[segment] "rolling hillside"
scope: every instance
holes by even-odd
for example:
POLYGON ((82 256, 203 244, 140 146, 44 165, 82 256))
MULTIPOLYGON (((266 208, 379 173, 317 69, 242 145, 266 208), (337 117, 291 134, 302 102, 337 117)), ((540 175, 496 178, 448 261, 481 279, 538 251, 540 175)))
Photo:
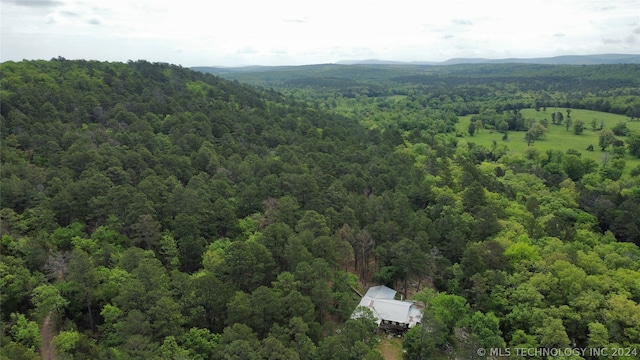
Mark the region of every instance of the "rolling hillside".
MULTIPOLYGON (((622 358, 638 357, 631 351, 640 347, 640 167, 631 168, 629 156, 640 150, 640 137, 629 131, 624 140, 606 147, 615 154, 605 165, 559 146, 509 153, 499 144, 483 145, 481 141, 491 126, 508 130, 510 138, 536 127, 525 120, 573 105, 608 107, 608 116, 575 108, 571 117, 601 116, 607 124, 624 118, 635 131, 636 82, 636 65, 614 65, 588 69, 521 64, 443 67, 440 74, 410 75, 416 68, 330 65, 262 73, 253 81, 279 84, 278 89, 261 88, 168 64, 145 62, 111 63, 57 58, 50 61, 5 62, 0 65, 0 189, 0 358, 37 359, 40 352, 61 359, 376 359, 401 353, 408 358, 475 358, 480 348, 565 348, 630 349, 622 358), (403 332, 401 341, 383 341, 373 313, 352 320, 360 294, 378 283, 425 305, 425 322, 403 332), (462 136, 468 115, 481 117, 478 137, 462 136), (577 82, 585 87, 564 93, 577 82), (540 80, 549 75, 554 83, 540 80)), ((534 146, 564 138, 556 128, 534 146)))

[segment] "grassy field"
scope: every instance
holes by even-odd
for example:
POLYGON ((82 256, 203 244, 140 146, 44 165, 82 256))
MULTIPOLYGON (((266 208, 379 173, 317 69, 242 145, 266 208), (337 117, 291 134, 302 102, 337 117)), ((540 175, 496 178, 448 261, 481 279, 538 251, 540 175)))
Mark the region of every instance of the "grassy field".
MULTIPOLYGON (((602 152, 598 146, 598 131, 591 130, 591 123, 594 118, 599 126, 602 120, 605 128, 613 128, 618 122, 625 122, 631 131, 640 132, 640 121, 629 122, 626 116, 587 110, 571 109, 571 117, 573 121, 582 120, 585 124, 585 129, 582 135, 575 135, 571 126, 568 132, 564 125, 551 125, 551 113, 556 112, 562 112, 566 120, 566 108, 547 108, 546 111, 537 112, 533 109, 523 109, 521 113, 525 119, 533 119, 537 121, 546 118, 549 122, 548 130, 545 138, 534 142, 531 146, 543 152, 549 149, 556 149, 565 152, 569 149, 574 149, 582 153, 583 157, 592 158, 600 164, 602 163, 602 156, 607 152, 602 152), (594 145, 594 151, 585 150, 590 145, 594 145)), ((506 144, 511 152, 522 153, 527 149, 527 143, 524 139, 525 132, 510 131, 508 134, 509 138, 506 142, 502 140, 503 134, 496 131, 492 133, 487 130, 482 130, 473 136, 468 135, 467 129, 472 115, 460 117, 457 127, 458 131, 465 134, 465 140, 490 148, 494 140, 501 144, 506 144)), ((628 174, 631 170, 640 164, 640 158, 628 154, 624 157, 627 162, 623 176, 628 174)), ((627 137, 617 137, 624 141, 627 137)))
POLYGON ((403 356, 402 342, 402 338, 394 337, 390 338, 385 334, 380 335, 380 342, 377 348, 381 353, 385 360, 402 360, 403 356))

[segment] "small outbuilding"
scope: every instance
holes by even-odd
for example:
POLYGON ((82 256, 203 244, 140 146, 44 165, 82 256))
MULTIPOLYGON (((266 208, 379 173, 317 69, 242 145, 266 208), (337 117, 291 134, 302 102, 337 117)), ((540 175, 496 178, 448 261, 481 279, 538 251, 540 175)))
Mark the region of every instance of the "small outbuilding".
POLYGON ((356 310, 352 313, 351 318, 357 318, 362 316, 361 307, 369 308, 375 317, 378 325, 382 330, 402 333, 420 323, 422 319, 422 309, 425 307, 420 303, 412 301, 398 300, 396 298, 397 291, 382 285, 369 288, 365 295, 362 298, 356 310))

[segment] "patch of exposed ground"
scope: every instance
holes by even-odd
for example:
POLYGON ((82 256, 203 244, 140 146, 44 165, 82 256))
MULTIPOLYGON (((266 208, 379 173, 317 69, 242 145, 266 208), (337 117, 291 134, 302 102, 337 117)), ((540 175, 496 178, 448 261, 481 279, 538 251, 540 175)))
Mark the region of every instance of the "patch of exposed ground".
POLYGON ((55 320, 51 313, 45 317, 42 325, 40 333, 41 333, 42 346, 40 350, 40 355, 41 359, 46 360, 55 360, 55 350, 52 341, 53 337, 57 335, 56 332, 55 320))
POLYGON ((394 336, 390 338, 386 335, 382 335, 380 342, 378 345, 378 349, 383 356, 385 360, 402 360, 402 338, 394 336))

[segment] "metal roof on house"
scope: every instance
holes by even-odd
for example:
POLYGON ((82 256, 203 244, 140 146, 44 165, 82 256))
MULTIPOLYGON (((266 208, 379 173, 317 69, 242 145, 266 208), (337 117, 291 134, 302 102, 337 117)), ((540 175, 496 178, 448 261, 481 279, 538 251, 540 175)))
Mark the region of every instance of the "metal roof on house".
POLYGON ((397 292, 394 290, 383 285, 379 286, 370 287, 364 297, 364 298, 368 297, 374 299, 394 299, 397 292))
MULTIPOLYGON (((421 309, 413 302, 407 301, 395 300, 396 291, 385 286, 376 286, 369 289, 358 305, 368 308, 372 311, 379 326, 382 321, 389 321, 407 325, 411 328, 421 321, 422 315, 421 309)), ((352 315, 352 318, 360 317, 360 313, 356 310, 352 315)))

